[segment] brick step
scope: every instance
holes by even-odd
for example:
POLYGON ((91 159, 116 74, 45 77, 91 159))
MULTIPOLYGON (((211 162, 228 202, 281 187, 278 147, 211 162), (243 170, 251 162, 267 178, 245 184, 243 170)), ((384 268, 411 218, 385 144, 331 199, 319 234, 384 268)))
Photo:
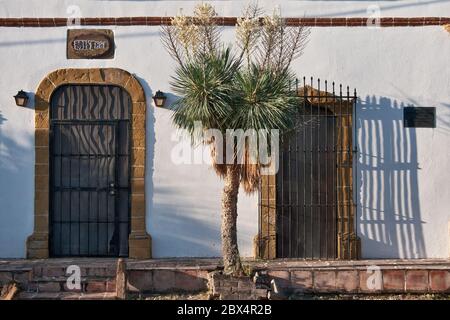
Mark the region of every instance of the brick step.
POLYGON ((51 293, 60 292, 115 292, 115 278, 111 277, 82 277, 80 280, 81 288, 80 290, 74 289, 71 290, 67 288, 67 277, 37 277, 29 281, 26 286, 26 291, 29 292, 53 292, 51 293))
POLYGON ((40 293, 32 292, 20 292, 15 299, 18 300, 116 300, 116 296, 114 292, 109 292, 87 293, 81 292, 77 293, 75 292, 38 292, 40 293))
MULTIPOLYGON (((116 273, 116 267, 111 265, 103 265, 99 264, 97 265, 89 265, 87 266, 79 265, 81 277, 115 277, 116 273)), ((72 273, 67 273, 68 265, 58 266, 54 266, 50 265, 48 266, 37 266, 33 267, 32 271, 33 277, 67 277, 72 273)))
MULTIPOLYGON (((68 278, 68 276, 60 276, 58 277, 34 277, 29 281, 34 282, 66 282, 68 278)), ((102 276, 91 276, 85 277, 87 276, 85 276, 80 278, 81 282, 98 281, 110 281, 115 279, 115 277, 111 276, 112 277, 102 276)))

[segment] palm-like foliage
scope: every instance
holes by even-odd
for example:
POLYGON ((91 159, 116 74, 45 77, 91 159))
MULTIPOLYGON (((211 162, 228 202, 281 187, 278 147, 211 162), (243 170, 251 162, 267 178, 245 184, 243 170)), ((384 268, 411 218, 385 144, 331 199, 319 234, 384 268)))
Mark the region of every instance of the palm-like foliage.
POLYGON ((253 63, 249 68, 237 73, 235 82, 234 82, 237 93, 235 104, 234 112, 229 118, 227 122, 233 128, 263 130, 278 129, 283 131, 288 130, 293 127, 293 120, 298 110, 299 103, 298 96, 291 89, 291 84, 295 82, 295 77, 288 71, 282 72, 278 72, 268 69, 262 69, 253 63))
MULTIPOLYGON (((253 132, 266 132, 269 140, 272 129, 276 129, 280 132, 286 132, 290 130, 294 127, 298 112, 299 104, 299 96, 292 90, 291 85, 295 79, 294 75, 287 70, 279 70, 259 68, 256 64, 251 64, 249 67, 237 73, 235 83, 237 95, 233 111, 227 119, 228 126, 233 129, 254 130, 253 132)), ((245 191, 248 193, 254 192, 257 188, 259 183, 261 164, 258 162, 261 158, 259 153, 260 149, 260 144, 264 142, 267 154, 271 154, 270 145, 261 140, 259 135, 255 140, 256 144, 245 143, 240 145, 244 150, 238 150, 238 155, 241 154, 244 159, 240 159, 242 176, 241 181, 245 191)))
POLYGON ((235 93, 233 83, 237 72, 239 68, 239 64, 231 54, 230 49, 224 49, 213 55, 204 55, 197 57, 192 61, 178 67, 171 83, 175 93, 181 97, 175 104, 175 112, 173 116, 174 123, 179 127, 187 130, 192 134, 194 130, 194 123, 199 120, 205 128, 212 128, 223 129, 227 125, 226 121, 233 110, 233 104, 235 93))

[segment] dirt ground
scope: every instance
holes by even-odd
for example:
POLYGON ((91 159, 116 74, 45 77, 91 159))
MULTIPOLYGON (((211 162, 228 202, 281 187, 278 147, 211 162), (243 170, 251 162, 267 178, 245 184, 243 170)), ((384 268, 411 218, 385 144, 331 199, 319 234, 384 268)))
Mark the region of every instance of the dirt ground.
POLYGON ((150 294, 134 295, 129 297, 130 299, 143 300, 208 300, 210 295, 206 292, 199 292, 201 293, 189 294, 184 293, 174 294, 150 294))
MULTIPOLYGON (((450 300, 450 294, 391 294, 369 295, 358 294, 354 295, 333 294, 323 295, 308 295, 294 295, 289 297, 289 300, 450 300)), ((195 294, 148 294, 130 297, 133 299, 144 300, 209 300, 209 294, 205 292, 195 294)))

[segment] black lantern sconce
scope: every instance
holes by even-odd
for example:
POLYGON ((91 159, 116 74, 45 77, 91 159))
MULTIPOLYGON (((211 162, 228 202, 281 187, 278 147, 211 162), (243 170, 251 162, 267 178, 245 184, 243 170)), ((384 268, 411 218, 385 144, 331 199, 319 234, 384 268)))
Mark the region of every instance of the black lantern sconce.
POLYGON ((14 96, 15 100, 17 106, 24 107, 26 106, 29 98, 26 92, 22 90, 21 90, 17 93, 18 94, 14 96))
POLYGON ((167 98, 165 95, 162 91, 158 90, 154 96, 153 97, 154 102, 157 107, 164 107, 165 102, 167 98))

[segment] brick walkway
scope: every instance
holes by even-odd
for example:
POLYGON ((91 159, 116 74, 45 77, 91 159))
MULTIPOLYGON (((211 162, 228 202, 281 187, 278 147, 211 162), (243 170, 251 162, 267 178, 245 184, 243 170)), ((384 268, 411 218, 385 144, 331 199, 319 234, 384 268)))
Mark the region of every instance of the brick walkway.
MULTIPOLYGON (((269 281, 274 280, 279 288, 287 294, 307 292, 312 293, 356 293, 360 294, 395 293, 450 293, 450 260, 428 259, 406 260, 369 260, 347 261, 317 261, 283 260, 257 261, 244 259, 244 264, 248 264, 253 271, 264 275, 269 281)), ((112 298, 115 290, 115 276, 117 259, 107 258, 68 258, 35 260, 7 259, 0 260, 0 287, 13 280, 22 286, 22 298, 37 298, 36 293, 56 299, 95 299, 112 298), (82 290, 78 293, 71 292, 64 287, 67 278, 66 269, 70 265, 77 265, 81 268, 82 290)), ((133 293, 148 293, 199 292, 208 290, 208 274, 213 271, 222 269, 220 259, 193 258, 179 259, 126 260, 128 279, 128 292, 133 293)))
MULTIPOLYGON (((355 260, 350 261, 342 260, 336 260, 332 261, 281 259, 263 261, 261 260, 243 259, 243 262, 251 266, 255 269, 274 269, 323 268, 348 269, 348 268, 365 269, 367 266, 376 265, 382 268, 398 268, 415 269, 418 267, 422 267, 434 269, 450 269, 450 259, 389 259, 355 260)), ((76 265, 94 268, 99 266, 116 268, 117 258, 52 258, 50 259, 38 259, 34 260, 20 259, 0 259, 0 271, 30 270, 34 267, 50 266, 63 266, 76 265)), ((166 258, 162 259, 156 259, 142 260, 126 259, 127 265, 127 269, 137 270, 154 269, 190 269, 213 270, 220 269, 222 266, 221 259, 215 258, 166 258)))

